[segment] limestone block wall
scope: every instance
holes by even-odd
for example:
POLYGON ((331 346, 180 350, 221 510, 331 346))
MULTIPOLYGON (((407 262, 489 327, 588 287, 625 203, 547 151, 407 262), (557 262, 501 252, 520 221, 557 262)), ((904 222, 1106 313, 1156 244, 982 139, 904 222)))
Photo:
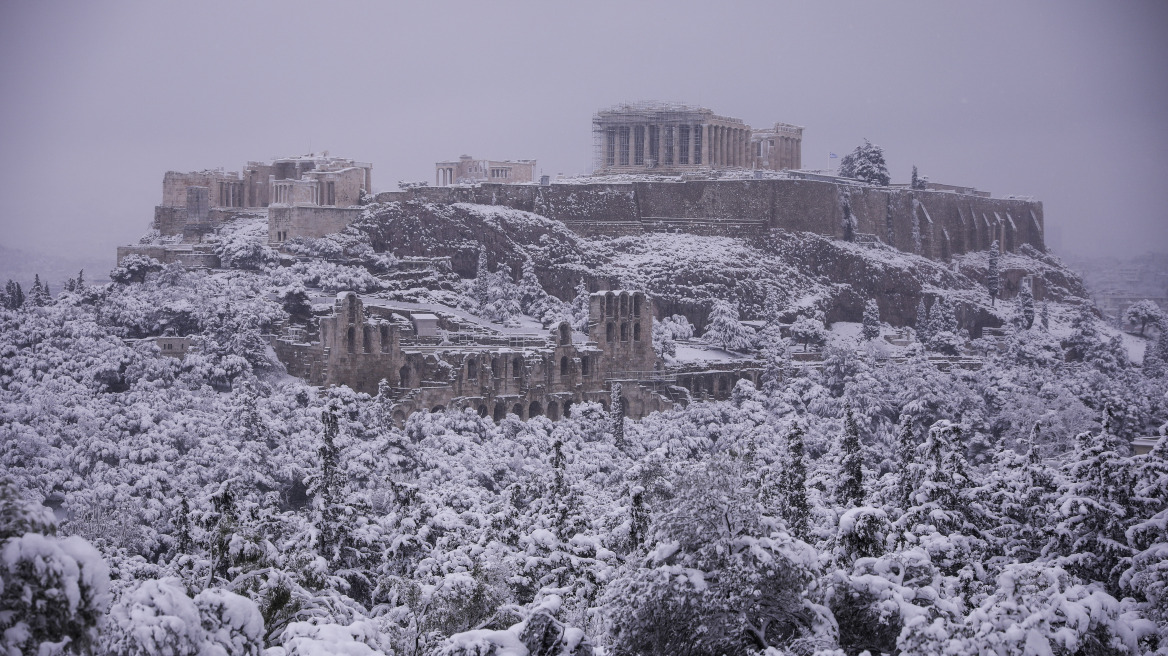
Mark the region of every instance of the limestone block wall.
POLYGON ((117 247, 117 261, 119 265, 126 256, 136 254, 154 258, 163 264, 180 263, 189 268, 201 267, 212 268, 218 268, 220 264, 219 258, 212 252, 193 248, 187 245, 168 246, 156 245, 129 245, 117 247))
POLYGON ((183 227, 187 222, 187 211, 185 207, 178 207, 161 205, 155 207, 154 216, 152 227, 158 230, 161 236, 172 236, 182 233, 183 227))
POLYGON ((996 239, 1006 253, 1015 251, 1024 243, 1044 251, 1043 203, 1027 199, 1002 199, 943 191, 877 187, 820 180, 771 179, 767 180, 704 180, 550 185, 546 186, 489 184, 434 188, 427 187, 377 194, 377 202, 414 200, 439 204, 462 202, 506 206, 557 219, 579 234, 616 236, 640 234, 646 231, 672 231, 751 238, 775 229, 845 238, 845 216, 850 212, 856 233, 872 236, 900 250, 942 260, 961 253, 986 249, 996 239))
POLYGON ((282 206, 273 206, 268 208, 269 230, 269 242, 279 242, 281 233, 286 233, 288 237, 296 236, 318 238, 341 231, 361 215, 362 207, 282 206))

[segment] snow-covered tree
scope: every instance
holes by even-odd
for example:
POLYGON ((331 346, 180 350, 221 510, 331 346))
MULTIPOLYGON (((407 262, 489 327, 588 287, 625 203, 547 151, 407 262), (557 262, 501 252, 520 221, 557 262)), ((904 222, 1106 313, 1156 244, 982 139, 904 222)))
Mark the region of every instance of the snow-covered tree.
POLYGON ((1035 317, 1034 299, 1030 280, 1028 277, 1022 284, 1019 291, 1018 300, 1018 310, 1019 322, 1022 328, 1029 330, 1033 325, 1035 317))
POLYGON ((866 302, 862 320, 863 324, 861 334, 865 340, 874 340, 879 338, 880 334, 880 311, 875 299, 870 299, 866 302))
POLYGON ((720 299, 715 301, 711 312, 710 321, 703 335, 703 339, 706 343, 720 347, 725 350, 740 351, 749 348, 751 343, 751 336, 749 330, 740 323, 737 308, 728 301, 720 299))
POLYGON ((918 303, 915 316, 915 330, 917 338, 922 344, 927 344, 932 335, 932 326, 925 300, 923 296, 918 303))
POLYGON ((670 362, 676 355, 676 344, 674 340, 672 330, 666 325, 660 322, 654 322, 652 331, 653 339, 653 347, 657 357, 670 362))
POLYGON ((916 165, 913 165, 912 170, 910 188, 914 190, 923 190, 928 188, 928 177, 924 176, 922 177, 918 175, 918 171, 916 165))
POLYGON ((476 273, 473 286, 475 300, 481 306, 485 306, 488 302, 488 295, 491 284, 490 275, 488 268, 487 255, 484 249, 479 249, 477 257, 476 273))
POLYGON ((995 303, 1000 291, 1001 287, 999 264, 1000 256, 1000 250, 998 241, 994 240, 989 248, 988 259, 988 267, 986 277, 986 287, 991 299, 991 306, 995 303))
POLYGON ((25 296, 19 283, 9 279, 6 284, 3 300, 3 305, 6 309, 13 310, 18 309, 25 303, 25 296))
POLYGON ((590 297, 588 287, 584 280, 581 279, 575 289, 575 296, 571 305, 571 322, 573 330, 587 334, 590 317, 590 297))
POLYGON ((1047 301, 1044 300, 1040 309, 1040 325, 1043 331, 1048 331, 1050 326, 1049 309, 1047 301))
POLYGON ((810 524, 811 512, 807 494, 804 435, 804 429, 796 421, 785 434, 786 458, 780 474, 779 487, 779 514, 786 524, 791 534, 802 539, 806 537, 810 524))
POLYGON ((845 508, 853 508, 863 503, 865 496, 863 477, 863 458, 859 435, 859 429, 850 403, 845 410, 844 429, 838 441, 837 451, 840 464, 840 470, 834 493, 836 503, 845 508))
POLYGON ((805 352, 809 344, 818 346, 824 344, 827 338, 827 331, 824 326, 822 321, 811 317, 803 316, 796 320, 791 327, 791 333, 792 337, 796 342, 804 345, 805 352))
POLYGON ((887 186, 890 181, 883 150, 880 146, 873 145, 866 138, 863 144, 841 159, 838 172, 839 176, 862 180, 871 184, 882 186, 887 186))
POLYGON ((42 654, 87 653, 97 637, 99 622, 109 604, 109 568, 98 551, 86 540, 76 535, 63 538, 57 536, 57 523, 50 508, 26 501, 14 483, 8 479, 0 481, 0 651, 6 654, 42 654))
POLYGON ((611 389, 609 413, 613 436, 613 442, 617 448, 622 449, 626 446, 625 437, 625 416, 624 399, 622 395, 622 388, 620 383, 613 383, 611 389))
POLYGON ((1139 334, 1143 337, 1146 327, 1150 324, 1159 326, 1163 326, 1165 318, 1164 313, 1154 301, 1144 299, 1129 306, 1124 314, 1124 322, 1130 325, 1139 325, 1139 334))

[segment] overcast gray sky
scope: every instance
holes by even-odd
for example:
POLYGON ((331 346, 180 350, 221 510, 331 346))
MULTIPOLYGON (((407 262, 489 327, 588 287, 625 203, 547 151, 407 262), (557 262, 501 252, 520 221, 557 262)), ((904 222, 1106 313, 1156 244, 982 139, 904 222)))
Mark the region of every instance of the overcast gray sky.
POLYGON ((147 230, 165 170, 238 169, 247 160, 324 150, 372 163, 375 189, 394 189, 398 180, 433 180, 433 162, 464 154, 497 159, 536 158, 543 173, 583 173, 591 156, 590 117, 597 109, 625 101, 659 98, 699 104, 759 127, 782 121, 804 125, 804 167, 826 167, 829 150, 843 155, 866 138, 884 147, 894 182, 907 181, 913 164, 935 181, 1037 197, 1044 202, 1048 229, 1060 231, 1063 251, 1168 250, 1168 219, 1163 194, 1168 168, 1168 2, 1126 2, 654 2, 266 2, 5 2, 0 7, 1 245, 32 250, 109 255, 147 230))

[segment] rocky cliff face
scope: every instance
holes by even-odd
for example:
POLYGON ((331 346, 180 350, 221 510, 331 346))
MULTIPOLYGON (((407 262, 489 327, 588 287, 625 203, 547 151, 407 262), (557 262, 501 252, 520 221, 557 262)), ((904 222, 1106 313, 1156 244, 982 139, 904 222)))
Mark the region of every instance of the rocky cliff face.
POLYGON ((1002 257, 1003 293, 993 306, 983 284, 988 261, 985 252, 968 253, 946 262, 906 253, 881 244, 860 245, 813 233, 773 230, 755 239, 675 233, 654 233, 617 237, 581 237, 563 224, 534 213, 487 205, 393 202, 373 204, 349 229, 380 251, 389 251, 399 256, 450 256, 454 271, 465 278, 474 277, 479 250, 486 252, 492 271, 505 262, 517 277, 524 261, 530 258, 547 292, 568 301, 582 278, 592 291, 610 288, 639 288, 652 295, 658 315, 682 314, 701 329, 714 299, 724 298, 737 303, 743 319, 761 318, 766 295, 773 289, 781 296, 787 321, 801 314, 821 314, 828 321, 860 321, 867 299, 876 299, 883 320, 895 326, 915 325, 917 303, 944 295, 953 303, 962 325, 977 336, 983 327, 1001 325, 1008 316, 1007 307, 1025 277, 1031 278, 1036 300, 1064 301, 1087 298, 1081 280, 1053 257, 1026 246, 1002 257))

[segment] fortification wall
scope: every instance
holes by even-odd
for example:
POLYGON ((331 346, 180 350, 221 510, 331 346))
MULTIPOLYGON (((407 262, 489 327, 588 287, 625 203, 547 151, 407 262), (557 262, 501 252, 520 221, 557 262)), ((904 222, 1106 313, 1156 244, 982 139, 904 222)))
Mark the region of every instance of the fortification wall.
POLYGON ((136 254, 154 258, 163 264, 180 263, 184 266, 190 268, 202 267, 209 268, 219 268, 220 260, 214 253, 201 250, 195 250, 188 246, 137 245, 117 246, 117 260, 118 266, 127 255, 136 254))
POLYGON ((1024 199, 1000 199, 942 191, 874 187, 817 180, 769 179, 764 180, 704 180, 582 184, 559 184, 546 186, 490 184, 460 187, 422 188, 378 194, 378 202, 415 200, 442 204, 460 202, 505 206, 533 212, 561 221, 579 234, 615 236, 639 234, 648 231, 676 231, 707 235, 754 237, 773 229, 808 232, 845 239, 845 218, 850 212, 855 232, 870 235, 898 249, 936 259, 987 248, 996 238, 1004 251, 1012 252, 1025 243, 1044 250, 1042 202, 1024 199))
POLYGON ((361 215, 362 207, 282 206, 272 206, 267 209, 268 215, 269 241, 278 242, 278 232, 286 231, 291 236, 318 238, 341 231, 361 215))

